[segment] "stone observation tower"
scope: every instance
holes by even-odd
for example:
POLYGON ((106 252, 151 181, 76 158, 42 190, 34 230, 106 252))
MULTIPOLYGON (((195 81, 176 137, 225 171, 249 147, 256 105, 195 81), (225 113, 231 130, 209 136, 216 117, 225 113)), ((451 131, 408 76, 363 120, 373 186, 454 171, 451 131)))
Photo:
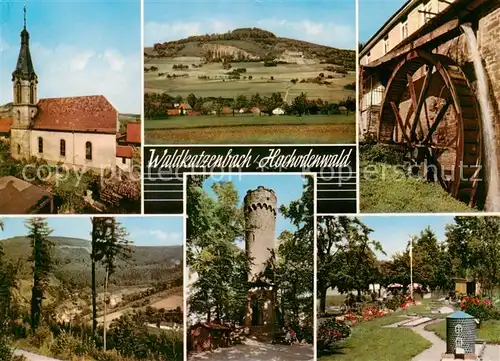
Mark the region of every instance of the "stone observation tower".
POLYGON ((271 280, 263 275, 267 263, 270 258, 275 247, 276 239, 275 234, 276 216, 277 198, 273 190, 260 186, 255 190, 249 190, 244 199, 244 207, 246 232, 245 237, 246 251, 252 262, 248 276, 248 280, 250 284, 247 301, 244 324, 248 330, 256 331, 259 327, 265 332, 269 331, 274 324, 275 316, 274 294, 275 290, 271 280))

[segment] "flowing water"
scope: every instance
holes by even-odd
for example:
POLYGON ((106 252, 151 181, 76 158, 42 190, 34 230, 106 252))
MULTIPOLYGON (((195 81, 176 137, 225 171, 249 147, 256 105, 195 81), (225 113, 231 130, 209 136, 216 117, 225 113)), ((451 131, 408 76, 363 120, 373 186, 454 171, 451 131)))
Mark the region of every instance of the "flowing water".
POLYGON ((469 52, 472 58, 477 80, 477 95, 481 111, 483 139, 484 145, 486 177, 487 179, 487 195, 485 207, 487 211, 496 212, 500 211, 500 185, 497 155, 497 148, 495 140, 495 132, 491 106, 489 98, 489 89, 485 71, 479 51, 476 37, 472 28, 465 24, 461 26, 466 36, 469 52))

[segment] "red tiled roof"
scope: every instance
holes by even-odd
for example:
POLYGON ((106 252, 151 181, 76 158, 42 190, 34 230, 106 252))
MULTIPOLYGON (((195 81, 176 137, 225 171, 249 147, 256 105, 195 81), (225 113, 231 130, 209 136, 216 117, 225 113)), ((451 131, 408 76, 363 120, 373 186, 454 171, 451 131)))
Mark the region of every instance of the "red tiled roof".
POLYGON ((133 152, 133 150, 131 146, 123 146, 117 145, 116 152, 116 157, 125 158, 132 158, 133 152))
POLYGON ((168 109, 167 111, 168 115, 178 115, 180 114, 180 110, 178 109, 168 109))
POLYGON ((8 133, 10 132, 13 121, 12 118, 0 118, 0 133, 8 133))
POLYGON ((21 179, 10 176, 0 177, 0 214, 27 214, 33 211, 36 211, 41 204, 52 197, 48 192, 41 188, 33 185, 21 179))
POLYGON ((184 110, 190 110, 193 108, 187 103, 184 103, 180 104, 178 108, 182 108, 184 110))
POLYGON ((35 118, 34 129, 76 131, 110 133, 116 133, 118 112, 109 102, 105 97, 101 95, 95 96, 85 96, 61 98, 56 98, 40 99, 38 103, 38 112, 35 118))
POLYGON ((128 123, 127 124, 126 137, 126 141, 130 143, 141 143, 141 124, 139 123, 134 123, 130 122, 128 123))

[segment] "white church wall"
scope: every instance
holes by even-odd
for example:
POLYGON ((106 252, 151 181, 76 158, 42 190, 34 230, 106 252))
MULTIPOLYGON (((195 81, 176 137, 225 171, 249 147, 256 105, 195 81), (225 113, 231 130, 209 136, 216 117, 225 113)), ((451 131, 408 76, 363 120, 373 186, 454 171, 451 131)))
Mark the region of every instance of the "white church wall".
POLYGON ((44 159, 49 163, 56 164, 60 162, 70 166, 74 165, 82 169, 88 168, 101 169, 105 167, 114 170, 116 166, 116 134, 82 133, 33 130, 31 133, 31 149, 32 155, 44 159), (86 143, 89 141, 92 145, 92 160, 86 160, 86 143), (65 156, 60 156, 60 142, 63 138, 66 143, 66 149, 65 156), (39 153, 39 138, 41 136, 43 140, 43 153, 39 153))

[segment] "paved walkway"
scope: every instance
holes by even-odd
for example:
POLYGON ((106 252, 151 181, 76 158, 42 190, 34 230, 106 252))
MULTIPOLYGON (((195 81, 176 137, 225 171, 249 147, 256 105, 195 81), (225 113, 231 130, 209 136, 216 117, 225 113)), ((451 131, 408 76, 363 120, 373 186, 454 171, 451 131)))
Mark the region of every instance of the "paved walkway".
POLYGON ((14 353, 14 355, 19 356, 24 356, 27 360, 32 361, 61 361, 56 359, 44 356, 38 355, 27 351, 21 350, 15 350, 14 353))
POLYGON ((247 340, 242 344, 227 348, 221 348, 211 352, 198 353, 187 358, 190 361, 199 361, 203 360, 212 361, 313 361, 313 348, 309 345, 296 345, 292 346, 267 344, 252 340, 247 340))
MULTIPOLYGON (((412 359, 412 361, 440 361, 446 350, 446 345, 445 341, 441 339, 433 332, 425 330, 425 326, 434 322, 439 322, 443 320, 441 319, 411 328, 415 332, 432 343, 432 346, 412 359)), ((500 361, 500 345, 495 345, 487 344, 482 361, 500 361)), ((397 327, 403 323, 408 322, 408 319, 407 319, 385 327, 397 327)), ((482 350, 482 344, 476 346, 476 355, 482 350)), ((415 316, 410 318, 416 318, 415 316)))

